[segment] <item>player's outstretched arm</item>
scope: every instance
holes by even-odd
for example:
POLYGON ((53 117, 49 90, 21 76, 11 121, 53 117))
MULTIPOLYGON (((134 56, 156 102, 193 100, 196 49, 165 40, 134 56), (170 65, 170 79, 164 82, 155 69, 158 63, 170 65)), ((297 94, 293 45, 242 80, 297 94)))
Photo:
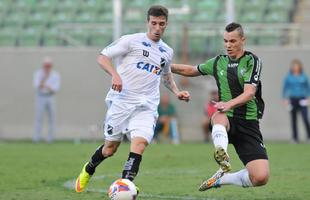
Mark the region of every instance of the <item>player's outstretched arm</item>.
POLYGON ((190 95, 188 91, 179 91, 179 90, 173 78, 172 73, 168 72, 170 73, 165 73, 162 75, 163 81, 164 84, 166 88, 167 88, 177 96, 179 100, 183 100, 187 102, 190 100, 190 95))
POLYGON ((99 55, 97 59, 97 61, 102 69, 103 69, 109 74, 112 76, 112 81, 111 86, 112 84, 111 88, 116 91, 121 92, 122 88, 122 82, 121 78, 114 67, 113 66, 112 62, 110 58, 104 55, 99 55))
POLYGON ((171 70, 172 72, 180 75, 187 76, 191 77, 200 76, 201 74, 198 70, 196 66, 181 64, 171 64, 171 70))

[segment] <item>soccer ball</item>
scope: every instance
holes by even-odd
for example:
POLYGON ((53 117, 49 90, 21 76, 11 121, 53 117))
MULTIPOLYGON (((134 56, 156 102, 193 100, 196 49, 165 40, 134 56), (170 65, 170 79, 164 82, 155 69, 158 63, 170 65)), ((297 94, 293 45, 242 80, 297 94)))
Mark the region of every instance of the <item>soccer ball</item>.
POLYGON ((137 191, 136 187, 134 183, 127 179, 119 179, 114 182, 113 182, 109 188, 108 195, 111 200, 136 200, 137 196, 137 191))

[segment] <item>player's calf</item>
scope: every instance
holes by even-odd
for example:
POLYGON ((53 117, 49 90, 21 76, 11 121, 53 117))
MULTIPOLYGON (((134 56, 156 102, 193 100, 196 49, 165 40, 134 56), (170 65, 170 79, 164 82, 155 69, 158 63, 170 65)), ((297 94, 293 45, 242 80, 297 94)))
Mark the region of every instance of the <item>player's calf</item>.
POLYGON ((135 152, 130 152, 127 160, 124 166, 124 169, 122 173, 122 178, 129 179, 131 181, 133 181, 136 175, 138 174, 140 163, 142 159, 142 155, 134 153, 135 152))

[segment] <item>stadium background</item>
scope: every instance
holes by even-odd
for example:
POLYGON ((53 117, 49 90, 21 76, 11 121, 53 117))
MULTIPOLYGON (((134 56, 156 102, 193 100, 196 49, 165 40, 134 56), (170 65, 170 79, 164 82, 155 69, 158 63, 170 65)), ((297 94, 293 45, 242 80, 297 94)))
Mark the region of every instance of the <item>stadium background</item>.
MULTIPOLYGON (((230 13, 229 18, 242 24, 248 37, 246 49, 253 52, 263 60, 263 94, 266 104, 265 116, 261 122, 262 131, 264 136, 267 140, 290 140, 290 127, 288 111, 282 106, 281 91, 282 80, 288 70, 290 61, 295 58, 299 58, 303 62, 306 73, 310 74, 309 62, 310 48, 309 30, 310 18, 310 1, 304 0, 198 0, 125 0, 121 1, 103 0, 0 0, 0 70, 0 89, 1 93, 0 110, 0 139, 30 139, 33 133, 34 115, 34 91, 32 87, 33 71, 41 66, 42 58, 47 55, 53 57, 55 69, 60 72, 62 79, 61 91, 57 95, 57 129, 56 138, 61 139, 102 138, 101 127, 106 109, 104 99, 110 84, 110 77, 96 65, 96 58, 100 50, 107 45, 118 35, 145 31, 146 10, 150 5, 159 4, 167 6, 170 10, 169 24, 164 38, 175 50, 175 63, 187 62, 193 64, 198 64, 218 53, 223 52, 222 37, 223 29, 227 22, 226 14, 230 13), (225 7, 234 1, 234 9, 230 12, 225 7), (118 5, 122 3, 121 10, 113 9, 113 4, 118 5), (115 26, 115 20, 121 22, 121 26, 115 26), (117 14, 115 19, 113 13, 117 14)), ((191 91, 192 101, 186 104, 173 99, 177 106, 178 115, 181 137, 183 141, 202 141, 201 121, 203 104, 208 95, 208 88, 209 79, 205 77, 189 78, 190 84, 188 88, 183 88, 191 91)), ((306 139, 304 130, 301 126, 302 139, 306 139)), ((177 82, 182 78, 176 76, 177 82)))

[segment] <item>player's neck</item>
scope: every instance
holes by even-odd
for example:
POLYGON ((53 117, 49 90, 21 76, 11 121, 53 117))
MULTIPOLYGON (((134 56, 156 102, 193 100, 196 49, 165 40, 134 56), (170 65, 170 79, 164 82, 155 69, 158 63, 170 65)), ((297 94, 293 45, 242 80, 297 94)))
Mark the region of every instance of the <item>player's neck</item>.
POLYGON ((237 55, 236 53, 236 56, 229 56, 231 60, 237 60, 241 58, 245 53, 245 51, 244 50, 240 51, 237 55))
POLYGON ((148 39, 152 42, 157 43, 161 40, 159 39, 157 40, 153 38, 152 37, 148 31, 146 34, 146 35, 148 39))

